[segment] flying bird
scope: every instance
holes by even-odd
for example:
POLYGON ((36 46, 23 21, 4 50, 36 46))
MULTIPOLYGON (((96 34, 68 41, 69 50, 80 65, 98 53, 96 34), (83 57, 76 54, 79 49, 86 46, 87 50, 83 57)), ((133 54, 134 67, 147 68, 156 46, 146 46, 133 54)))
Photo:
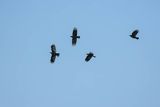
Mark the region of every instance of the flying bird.
POLYGON ((87 62, 93 57, 95 58, 97 56, 93 56, 95 55, 91 52, 89 53, 87 53, 87 55, 85 59, 86 63, 87 62))
POLYGON ((57 56, 61 55, 60 54, 56 52, 56 47, 53 43, 51 46, 51 53, 50 51, 51 55, 50 62, 53 63, 55 62, 56 55, 57 56))
POLYGON ((77 42, 77 38, 80 39, 80 36, 78 36, 78 32, 76 27, 74 27, 72 34, 72 36, 70 36, 72 39, 72 46, 75 46, 77 42))
POLYGON ((140 30, 134 30, 130 36, 131 38, 136 39, 137 39, 138 41, 139 37, 137 37, 137 35, 139 31, 140 30))

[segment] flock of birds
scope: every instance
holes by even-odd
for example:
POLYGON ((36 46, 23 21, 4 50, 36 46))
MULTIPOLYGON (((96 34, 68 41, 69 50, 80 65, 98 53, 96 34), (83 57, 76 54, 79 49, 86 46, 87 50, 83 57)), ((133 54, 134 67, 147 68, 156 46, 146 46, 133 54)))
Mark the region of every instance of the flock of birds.
MULTIPOLYGON (((55 62, 56 56, 57 58, 60 54, 61 53, 57 53, 55 44, 52 44, 51 47, 51 53, 50 51, 51 55, 50 62, 53 63, 55 62)), ((77 28, 74 27, 72 34, 72 36, 70 36, 72 39, 72 46, 75 46, 77 42, 77 39, 80 39, 80 36, 78 36, 78 32, 77 28)), ((139 37, 137 37, 137 35, 139 31, 140 30, 134 30, 131 35, 128 36, 132 37, 130 38, 137 39, 138 41, 139 37)), ((96 55, 95 57, 94 53, 90 52, 88 53, 87 54, 87 55, 85 59, 86 62, 88 62, 93 56, 95 59, 96 55)))

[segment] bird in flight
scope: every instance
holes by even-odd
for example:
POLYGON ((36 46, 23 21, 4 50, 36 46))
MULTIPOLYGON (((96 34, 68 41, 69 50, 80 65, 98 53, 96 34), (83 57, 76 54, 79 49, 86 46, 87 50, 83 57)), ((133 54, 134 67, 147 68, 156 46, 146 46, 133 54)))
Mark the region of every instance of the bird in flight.
POLYGON ((55 62, 56 55, 57 56, 61 55, 60 54, 56 52, 56 47, 53 43, 51 46, 51 53, 50 51, 51 55, 50 62, 53 63, 55 62))
POLYGON ((136 39, 137 39, 138 41, 139 37, 137 37, 137 35, 139 31, 140 30, 134 30, 130 36, 131 38, 136 39))
POLYGON ((72 39, 72 46, 75 46, 77 41, 77 38, 80 39, 80 36, 78 36, 78 32, 76 27, 74 27, 72 34, 72 36, 70 36, 72 39))
POLYGON ((93 57, 95 58, 97 56, 93 56, 95 55, 91 52, 89 53, 87 53, 87 55, 85 59, 86 63, 87 62, 93 57))

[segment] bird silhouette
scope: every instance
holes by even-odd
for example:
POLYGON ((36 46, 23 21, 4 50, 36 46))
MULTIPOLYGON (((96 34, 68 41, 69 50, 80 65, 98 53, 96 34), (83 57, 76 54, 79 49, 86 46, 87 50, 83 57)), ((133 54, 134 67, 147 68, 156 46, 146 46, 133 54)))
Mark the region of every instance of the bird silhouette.
POLYGON ((86 63, 87 62, 93 57, 95 58, 97 56, 93 56, 95 55, 91 52, 89 53, 87 53, 87 55, 85 59, 86 63))
POLYGON ((50 62, 52 63, 56 62, 55 61, 56 56, 59 56, 61 54, 56 52, 56 47, 53 43, 51 46, 51 53, 50 51, 51 55, 50 62))
POLYGON ((76 27, 74 27, 72 34, 72 36, 70 36, 72 39, 72 46, 75 46, 77 42, 77 38, 80 39, 80 36, 78 36, 78 32, 76 27))
POLYGON ((138 41, 139 37, 137 37, 137 35, 139 31, 140 30, 134 30, 130 36, 131 38, 136 39, 137 39, 138 41))

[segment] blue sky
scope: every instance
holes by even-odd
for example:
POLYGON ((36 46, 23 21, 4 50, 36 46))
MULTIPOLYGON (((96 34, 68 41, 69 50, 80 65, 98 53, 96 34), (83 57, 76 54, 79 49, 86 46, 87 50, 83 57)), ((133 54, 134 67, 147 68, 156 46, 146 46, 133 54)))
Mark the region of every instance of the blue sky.
POLYGON ((38 0, 0 0, 0 82, 0 107, 160 107, 160 84, 159 86, 160 76, 160 22, 160 1, 156 0, 93 0, 38 0), (50 63, 50 44, 56 44, 58 53, 59 51, 61 56, 57 58, 54 64, 50 63), (81 37, 76 47, 72 47, 70 37, 74 26, 78 28, 78 32, 81 37), (86 53, 92 51, 96 54, 96 58, 87 63, 84 60, 86 53), (140 31, 138 35, 140 38, 138 41, 130 38, 129 35, 134 29, 139 29, 140 31))

